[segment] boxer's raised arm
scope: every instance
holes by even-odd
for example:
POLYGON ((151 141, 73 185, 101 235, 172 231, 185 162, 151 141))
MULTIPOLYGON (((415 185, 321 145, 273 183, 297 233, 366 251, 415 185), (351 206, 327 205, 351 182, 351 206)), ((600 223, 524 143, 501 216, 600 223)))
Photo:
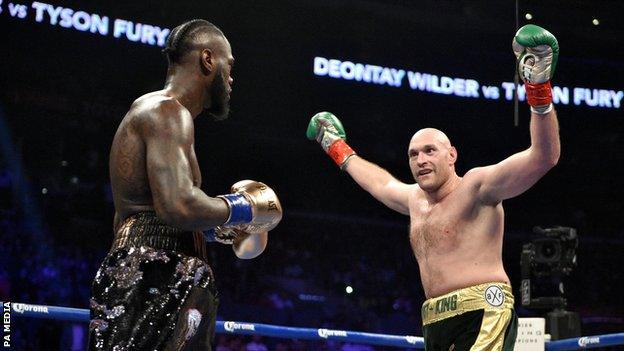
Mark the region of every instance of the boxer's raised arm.
POLYGON ((356 155, 350 159, 348 164, 345 169, 360 186, 378 200, 390 208, 402 214, 409 215, 409 204, 408 200, 410 191, 414 191, 417 186, 416 184, 408 184, 401 182, 391 175, 389 172, 375 164, 368 161, 356 155))
POLYGON ((533 25, 526 25, 519 29, 513 40, 513 49, 518 60, 518 72, 525 84, 528 102, 532 111, 530 127, 531 144, 529 148, 510 157, 495 165, 472 171, 477 177, 479 188, 479 196, 485 203, 496 203, 520 194, 528 189, 559 161, 560 151, 559 128, 556 114, 553 107, 550 81, 556 67, 559 50, 557 40, 551 33, 540 27, 533 25))
POLYGON ((384 169, 356 155, 346 142, 346 134, 340 120, 334 115, 328 112, 321 112, 312 117, 306 133, 309 139, 316 139, 339 167, 349 173, 354 180, 365 190, 378 200, 390 208, 402 214, 409 215, 409 205, 408 201, 409 193, 418 185, 414 184, 410 185, 400 182, 384 169))

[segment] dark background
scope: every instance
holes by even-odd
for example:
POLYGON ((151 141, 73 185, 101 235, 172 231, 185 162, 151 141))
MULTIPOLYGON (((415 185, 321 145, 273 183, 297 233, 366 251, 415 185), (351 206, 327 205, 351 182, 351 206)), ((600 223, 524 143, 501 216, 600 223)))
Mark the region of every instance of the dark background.
MULTIPOLYGON (((514 126, 513 103, 502 98, 494 101, 433 94, 409 89, 406 76, 401 89, 313 75, 313 58, 319 56, 475 80, 489 86, 513 80, 514 58, 510 44, 516 29, 515 3, 484 1, 298 1, 133 2, 129 4, 63 0, 52 4, 107 16, 134 21, 171 28, 190 18, 206 18, 219 26, 230 40, 236 60, 230 119, 214 123, 201 114, 195 121, 195 146, 203 177, 203 190, 210 195, 224 194, 237 179, 258 179, 275 188, 286 211, 281 225, 271 232, 268 248, 262 256, 249 262, 236 261, 228 248, 211 244, 212 261, 223 298, 220 318, 275 322, 313 327, 324 325, 345 329, 420 334, 419 306, 424 298, 407 236, 408 219, 382 206, 336 168, 315 142, 308 141, 304 135, 310 116, 321 110, 333 111, 344 123, 352 147, 361 155, 387 169, 402 181, 412 182, 406 157, 409 138, 421 127, 435 127, 445 131, 459 151, 457 170, 460 175, 473 167, 495 163, 529 146, 528 105, 520 102, 519 126, 514 126), (296 302, 283 320, 252 309, 273 292, 296 302), (301 292, 327 297, 321 309, 298 298, 301 292), (409 311, 394 306, 400 298, 414 305, 409 311), (355 294, 344 296, 345 284, 355 287, 355 294)), ((5 45, 1 55, 2 151, 2 299, 87 308, 90 281, 110 244, 113 209, 110 197, 107 162, 113 134, 132 101, 140 95, 163 87, 166 63, 159 48, 50 25, 48 19, 37 24, 32 7, 26 19, 11 18, 5 1, 0 20, 5 45)), ((557 106, 561 128, 562 154, 559 165, 523 195, 505 202, 506 215, 505 264, 515 289, 520 285, 519 264, 521 246, 530 240, 533 226, 563 225, 579 229, 578 266, 566 282, 569 307, 583 316, 583 334, 621 331, 624 327, 624 299, 622 295, 623 210, 622 151, 624 126, 622 110, 570 105, 557 106)), ((561 50, 554 85, 623 90, 624 70, 622 1, 519 1, 520 25, 531 22, 545 27, 557 36, 561 50), (535 16, 530 22, 523 18, 526 11, 535 16), (600 26, 591 25, 592 18, 600 18, 600 26)), ((60 333, 66 326, 39 327, 40 341, 60 333)), ((521 315, 541 313, 518 308, 521 315)))

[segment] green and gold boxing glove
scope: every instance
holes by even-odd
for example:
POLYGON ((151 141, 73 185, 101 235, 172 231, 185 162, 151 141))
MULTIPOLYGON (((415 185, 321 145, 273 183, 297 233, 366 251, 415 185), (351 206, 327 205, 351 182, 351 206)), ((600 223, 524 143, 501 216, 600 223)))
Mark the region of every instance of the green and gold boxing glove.
POLYGON ((518 74, 525 84, 527 99, 532 111, 539 114, 545 114, 551 111, 553 107, 552 102, 552 94, 550 81, 555 71, 558 59, 559 52, 559 48, 557 40, 550 32, 545 29, 535 25, 530 24, 522 27, 517 31, 512 43, 513 50, 516 56, 518 65, 518 74))
POLYGON ((343 171, 350 157, 356 154, 354 150, 346 143, 346 134, 343 125, 336 116, 329 112, 319 112, 311 118, 307 130, 306 135, 308 139, 312 140, 316 139, 324 150, 343 171))

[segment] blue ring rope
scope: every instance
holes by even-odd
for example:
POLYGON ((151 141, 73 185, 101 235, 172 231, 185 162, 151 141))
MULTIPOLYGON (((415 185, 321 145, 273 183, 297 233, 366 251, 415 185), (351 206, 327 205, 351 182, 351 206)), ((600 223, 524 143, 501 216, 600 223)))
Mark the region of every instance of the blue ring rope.
POLYGON ((579 350, 590 348, 594 348, 610 346, 623 345, 624 343, 624 333, 617 333, 611 334, 579 337, 548 342, 546 344, 546 351, 579 350))
MULTIPOLYGON (((311 340, 331 340, 398 347, 407 347, 424 349, 424 342, 422 337, 412 336, 401 336, 330 329, 301 328, 255 323, 228 321, 216 321, 216 332, 221 333, 251 335, 259 335, 282 338, 291 338, 311 340)), ((11 316, 63 320, 67 321, 90 322, 89 310, 85 309, 18 303, 10 303, 11 316)), ((624 333, 579 337, 547 342, 544 348, 548 351, 580 350, 584 349, 620 345, 624 345, 624 333)), ((6 309, 9 302, 0 302, 6 309)))
MULTIPOLYGON (((345 341, 379 345, 399 347, 407 347, 424 349, 424 342, 422 337, 389 335, 330 329, 301 328, 255 323, 228 321, 216 321, 216 332, 221 333, 251 335, 261 335, 282 338, 291 338, 311 340, 328 340, 345 341)), ((12 316, 85 322, 90 320, 89 310, 54 306, 26 304, 22 303, 11 303, 12 316)))

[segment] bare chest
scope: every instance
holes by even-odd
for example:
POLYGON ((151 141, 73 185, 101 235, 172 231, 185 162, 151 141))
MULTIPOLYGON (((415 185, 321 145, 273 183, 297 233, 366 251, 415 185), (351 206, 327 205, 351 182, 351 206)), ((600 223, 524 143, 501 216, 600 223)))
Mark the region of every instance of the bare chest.
POLYGON ((459 247, 462 240, 466 240, 465 235, 465 228, 470 216, 469 209, 460 203, 442 203, 430 206, 425 202, 417 203, 415 208, 411 208, 410 242, 416 256, 419 259, 428 257, 429 255, 441 253, 447 254, 454 251, 459 247))

